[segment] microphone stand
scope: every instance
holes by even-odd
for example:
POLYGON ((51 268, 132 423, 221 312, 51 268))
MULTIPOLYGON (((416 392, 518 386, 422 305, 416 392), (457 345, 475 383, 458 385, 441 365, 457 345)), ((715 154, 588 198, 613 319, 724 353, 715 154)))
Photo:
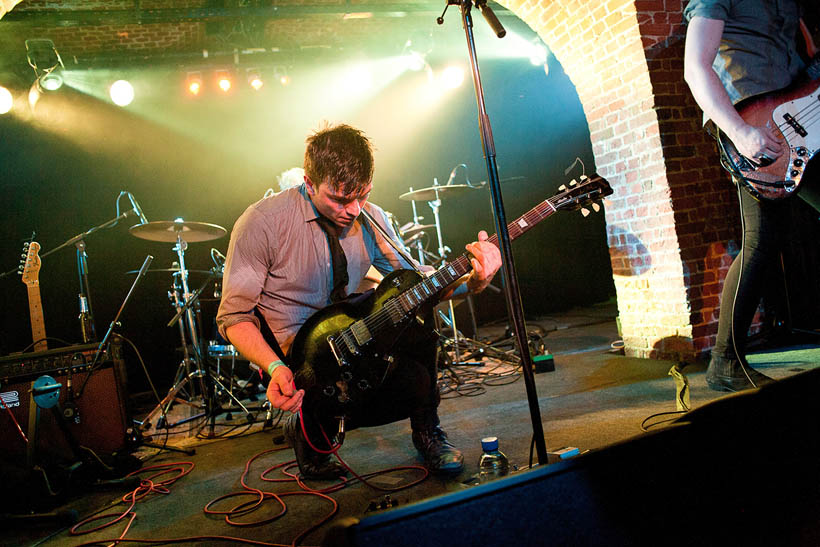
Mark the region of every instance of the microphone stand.
POLYGON ((41 254, 41 259, 70 245, 76 246, 77 252, 77 261, 80 286, 79 302, 80 306, 80 313, 79 317, 82 337, 85 344, 97 340, 96 331, 91 300, 85 239, 94 232, 114 226, 120 221, 130 216, 140 217, 135 209, 131 209, 100 225, 94 227, 69 239, 57 247, 41 254))
MULTIPOLYGON (((460 6, 462 22, 466 37, 478 109, 478 120, 491 193, 498 241, 502 259, 504 286, 509 313, 511 317, 521 358, 522 370, 526 388, 533 429, 533 434, 539 465, 548 463, 548 457, 538 403, 532 363, 522 308, 518 279, 516 274, 497 168, 495 148, 490 122, 486 109, 475 47, 471 10, 473 1, 469 0, 447 0, 445 11, 451 4, 460 6)), ((485 0, 475 0, 476 5, 499 38, 504 36, 506 32, 487 4, 485 0)), ((438 25, 443 23, 443 15, 437 19, 438 25)))

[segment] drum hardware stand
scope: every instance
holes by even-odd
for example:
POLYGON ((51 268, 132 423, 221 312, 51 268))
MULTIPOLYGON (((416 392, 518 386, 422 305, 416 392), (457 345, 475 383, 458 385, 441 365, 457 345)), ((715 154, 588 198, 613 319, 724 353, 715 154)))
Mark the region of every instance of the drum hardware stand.
MULTIPOLYGON (((184 267, 183 252, 179 252, 180 242, 175 248, 180 256, 180 270, 178 280, 181 286, 176 286, 177 278, 173 290, 169 292, 177 312, 167 326, 179 325, 184 358, 177 373, 177 380, 164 400, 165 411, 157 423, 157 428, 165 427, 170 428, 205 416, 209 417, 210 426, 209 437, 214 437, 215 420, 218 406, 217 394, 226 394, 244 412, 248 423, 255 419, 252 414, 233 393, 232 388, 228 389, 220 380, 219 361, 216 374, 209 372, 205 354, 199 341, 198 330, 193 326, 198 324, 191 309, 198 305, 198 297, 216 275, 212 271, 204 283, 193 293, 189 293, 186 278, 187 271, 184 267), (204 412, 181 420, 173 424, 166 424, 163 420, 174 401, 190 404, 190 402, 176 398, 176 394, 193 378, 198 378, 200 390, 204 403, 204 412), (189 353, 186 333, 187 329, 190 334, 194 356, 189 353), (178 295, 181 288, 183 299, 178 295)), ((149 421, 156 408, 145 420, 149 421)))
POLYGON ((169 294, 177 311, 176 315, 169 326, 178 320, 183 354, 183 359, 178 368, 174 383, 166 396, 146 417, 140 424, 145 429, 150 427, 152 418, 158 413, 162 413, 157 422, 156 429, 172 428, 199 418, 207 414, 209 386, 205 383, 206 372, 202 368, 202 354, 193 311, 191 305, 193 300, 189 291, 187 279, 188 274, 184 259, 184 253, 187 248, 187 243, 182 237, 182 232, 180 229, 177 233, 177 241, 173 250, 177 252, 179 260, 179 272, 174 273, 175 278, 173 287, 169 294), (183 419, 173 424, 167 423, 167 415, 174 401, 197 408, 204 408, 205 412, 183 419), (199 392, 205 401, 203 406, 197 405, 176 396, 190 380, 198 379, 199 392), (189 352, 189 348, 186 329, 191 338, 191 345, 194 355, 189 352), (181 302, 179 294, 181 289, 183 302, 181 302))
POLYGON ((492 11, 486 0, 446 0, 444 12, 437 20, 437 24, 443 24, 446 11, 450 5, 458 5, 461 11, 462 23, 466 39, 477 103, 479 131, 481 138, 491 194, 497 234, 503 265, 502 271, 507 302, 507 308, 513 325, 520 354, 533 430, 533 437, 539 465, 547 465, 548 458, 535 383, 533 365, 529 350, 528 336, 524 317, 518 280, 514 262, 498 173, 495 148, 490 121, 485 104, 473 33, 473 22, 471 13, 473 1, 499 39, 507 33, 492 11))

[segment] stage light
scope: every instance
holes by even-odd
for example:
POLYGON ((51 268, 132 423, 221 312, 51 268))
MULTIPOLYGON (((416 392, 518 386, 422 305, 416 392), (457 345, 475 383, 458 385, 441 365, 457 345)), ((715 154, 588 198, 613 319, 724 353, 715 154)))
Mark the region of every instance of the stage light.
POLYGON ((457 66, 452 66, 445 68, 441 75, 441 82, 444 87, 448 89, 453 89, 458 87, 464 82, 464 72, 462 68, 457 66))
POLYGON ((224 71, 217 71, 216 73, 217 85, 223 92, 227 93, 231 90, 232 86, 232 81, 229 74, 224 71))
POLYGON ((406 55, 402 56, 402 60, 403 60, 407 69, 414 71, 418 71, 422 70, 425 66, 426 62, 423 56, 416 52, 413 52, 406 55))
POLYGON ((36 78, 36 84, 40 91, 54 91, 60 88, 63 84, 63 80, 61 72, 64 67, 60 56, 51 40, 45 39, 27 39, 25 43, 27 54, 27 60, 29 64, 34 70, 36 78))
POLYGON ((109 94, 114 104, 123 107, 128 105, 133 101, 135 94, 133 87, 127 80, 118 80, 111 85, 109 89, 109 94))
POLYGON ((288 75, 286 67, 282 66, 274 66, 273 70, 274 76, 279 82, 283 86, 288 86, 291 82, 291 77, 288 75))
POLYGON ((0 86, 0 115, 8 113, 12 109, 13 105, 13 97, 11 93, 6 87, 0 86))
POLYGON ((198 96, 202 89, 203 84, 202 80, 202 76, 200 72, 188 72, 186 80, 186 88, 188 93, 194 96, 198 96))
POLYGON ((55 91, 59 89, 63 85, 64 81, 62 77, 59 73, 53 72, 49 72, 41 76, 38 80, 38 84, 40 88, 46 91, 55 91))
POLYGON ((246 69, 247 77, 249 86, 255 90, 258 91, 264 86, 264 82, 261 77, 260 73, 258 69, 246 69))

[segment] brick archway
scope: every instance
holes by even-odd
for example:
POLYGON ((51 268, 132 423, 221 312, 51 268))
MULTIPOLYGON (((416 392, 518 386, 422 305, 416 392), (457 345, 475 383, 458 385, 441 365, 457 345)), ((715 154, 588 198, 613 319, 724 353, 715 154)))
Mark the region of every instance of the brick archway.
POLYGON ((589 125, 597 172, 611 182, 615 192, 606 203, 607 233, 626 354, 630 356, 685 359, 700 356, 714 344, 720 286, 731 259, 724 243, 734 235, 733 222, 732 191, 717 163, 713 145, 701 129, 701 116, 683 79, 683 36, 682 13, 686 0, 606 0, 542 1, 501 0, 501 4, 515 13, 547 43, 575 85, 589 125))

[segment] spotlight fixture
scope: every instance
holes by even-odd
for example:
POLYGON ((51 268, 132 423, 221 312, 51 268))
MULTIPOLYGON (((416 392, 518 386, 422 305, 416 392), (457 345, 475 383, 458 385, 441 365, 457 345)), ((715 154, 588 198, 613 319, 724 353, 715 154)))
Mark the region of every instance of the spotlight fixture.
POLYGON ((248 83, 251 88, 258 91, 264 86, 264 81, 263 81, 259 70, 255 68, 250 68, 246 71, 248 83))
POLYGON ((231 89, 233 84, 230 75, 226 70, 220 70, 216 72, 216 79, 218 87, 225 93, 228 93, 231 89))
POLYGON ((291 78, 288 74, 287 69, 285 66, 278 65, 280 66, 274 66, 273 73, 274 71, 274 78, 283 86, 288 86, 291 82, 291 78))
POLYGON ((6 87, 0 86, 0 115, 8 113, 12 109, 14 100, 12 94, 6 87))
POLYGON ((129 105, 133 100, 135 95, 133 86, 126 80, 118 80, 111 85, 109 89, 109 94, 113 102, 117 105, 123 107, 129 105))
POLYGON ((406 41, 403 48, 401 57, 402 57, 408 69, 415 71, 421 71, 427 64, 426 58, 433 51, 433 41, 432 34, 428 32, 414 32, 406 41))
POLYGON ((202 90, 203 84, 202 76, 201 72, 195 71, 193 72, 188 72, 186 80, 186 89, 189 94, 194 96, 198 96, 202 90))
POLYGON ((63 78, 61 74, 64 67, 63 63, 52 41, 47 39, 27 39, 25 43, 27 54, 27 60, 29 64, 34 70, 36 79, 35 83, 40 91, 54 91, 60 88, 63 84, 63 78))

